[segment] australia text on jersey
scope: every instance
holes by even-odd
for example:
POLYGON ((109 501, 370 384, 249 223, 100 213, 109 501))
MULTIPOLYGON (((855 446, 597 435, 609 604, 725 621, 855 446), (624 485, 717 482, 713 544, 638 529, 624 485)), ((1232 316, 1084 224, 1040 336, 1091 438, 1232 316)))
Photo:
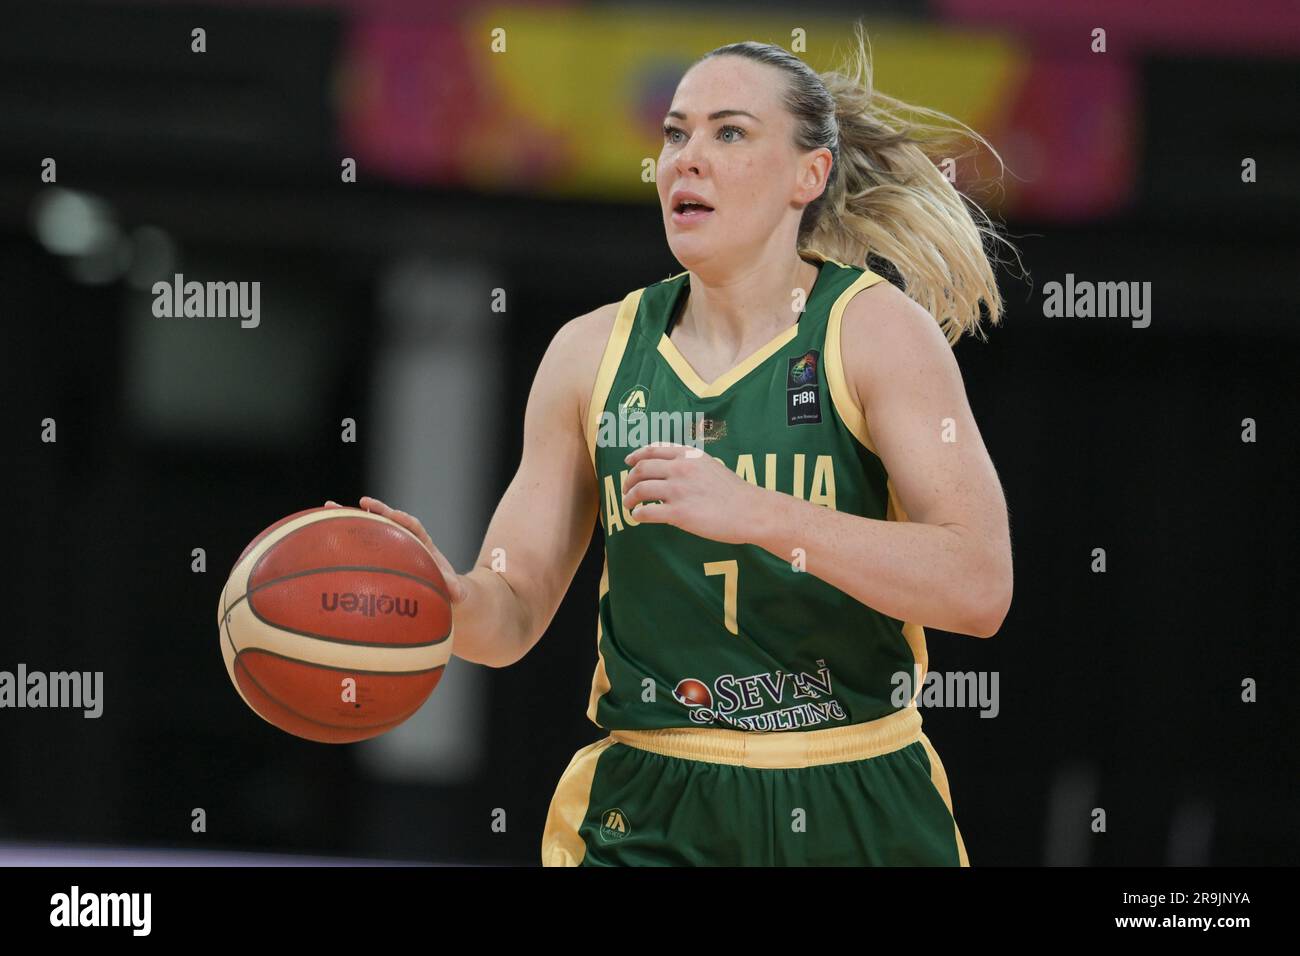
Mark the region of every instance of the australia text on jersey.
MULTIPOLYGON (((734 464, 714 455, 716 460, 735 471, 738 477, 758 486, 761 461, 762 486, 768 490, 786 491, 795 497, 836 510, 836 488, 833 456, 826 454, 811 456, 804 453, 785 454, 769 453, 739 453, 734 464), (808 472, 808 460, 813 457, 810 482, 808 472), (782 480, 783 476, 789 476, 789 484, 782 480)), ((602 482, 606 534, 610 535, 639 524, 622 505, 621 489, 629 469, 621 469, 616 478, 612 473, 603 475, 602 482)))

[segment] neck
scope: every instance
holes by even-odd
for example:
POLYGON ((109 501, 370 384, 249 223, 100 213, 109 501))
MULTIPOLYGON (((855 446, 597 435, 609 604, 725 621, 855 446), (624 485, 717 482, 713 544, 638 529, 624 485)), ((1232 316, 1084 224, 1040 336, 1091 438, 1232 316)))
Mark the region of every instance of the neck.
POLYGON ((782 257, 778 266, 762 261, 749 265, 729 274, 705 278, 692 271, 690 279, 690 291, 678 324, 679 331, 689 339, 723 351, 730 349, 742 354, 766 342, 798 320, 799 316, 794 310, 796 289, 802 290, 805 305, 820 268, 794 253, 788 258, 782 257))

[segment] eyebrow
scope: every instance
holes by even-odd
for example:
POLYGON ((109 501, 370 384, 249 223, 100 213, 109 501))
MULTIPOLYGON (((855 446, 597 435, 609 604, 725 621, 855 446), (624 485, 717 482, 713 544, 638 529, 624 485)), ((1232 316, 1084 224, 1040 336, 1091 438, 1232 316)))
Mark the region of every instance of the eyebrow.
MULTIPOLYGON (((710 114, 707 119, 711 121, 732 116, 746 116, 760 123, 763 121, 747 111, 734 109, 723 109, 710 114)), ((687 119, 686 114, 675 110, 669 110, 666 116, 683 120, 687 119)))

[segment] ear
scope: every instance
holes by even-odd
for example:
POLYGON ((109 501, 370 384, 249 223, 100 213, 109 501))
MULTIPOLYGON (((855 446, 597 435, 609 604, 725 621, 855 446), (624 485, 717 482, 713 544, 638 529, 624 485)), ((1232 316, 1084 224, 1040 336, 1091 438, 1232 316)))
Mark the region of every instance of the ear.
POLYGON ((800 163, 796 192, 793 198, 801 204, 811 203, 821 196, 825 189, 832 169, 833 157, 831 151, 825 147, 820 147, 804 154, 800 163))

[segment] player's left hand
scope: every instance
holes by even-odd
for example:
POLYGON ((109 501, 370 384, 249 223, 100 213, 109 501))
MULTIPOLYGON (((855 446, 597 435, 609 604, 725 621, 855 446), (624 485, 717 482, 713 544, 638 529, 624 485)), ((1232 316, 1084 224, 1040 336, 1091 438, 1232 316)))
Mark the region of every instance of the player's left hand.
POLYGON ((718 460, 697 448, 671 443, 655 443, 640 447, 626 457, 625 462, 631 467, 623 484, 623 504, 637 522, 668 524, 704 538, 730 544, 746 543, 753 528, 753 516, 761 505, 762 490, 739 477, 718 460))

